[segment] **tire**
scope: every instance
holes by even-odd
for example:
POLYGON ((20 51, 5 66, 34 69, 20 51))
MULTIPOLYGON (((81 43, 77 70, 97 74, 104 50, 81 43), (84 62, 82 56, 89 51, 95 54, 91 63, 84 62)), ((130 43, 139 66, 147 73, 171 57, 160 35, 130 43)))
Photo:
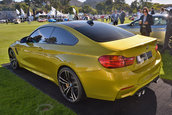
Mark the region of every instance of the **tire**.
POLYGON ((61 68, 58 74, 58 81, 60 90, 64 98, 68 101, 72 103, 75 103, 80 101, 84 99, 85 98, 85 94, 82 86, 79 79, 75 73, 74 71, 67 67, 63 67, 62 70, 61 68))
POLYGON ((14 70, 19 69, 19 65, 15 54, 13 50, 11 48, 8 53, 9 53, 10 63, 11 68, 14 70))

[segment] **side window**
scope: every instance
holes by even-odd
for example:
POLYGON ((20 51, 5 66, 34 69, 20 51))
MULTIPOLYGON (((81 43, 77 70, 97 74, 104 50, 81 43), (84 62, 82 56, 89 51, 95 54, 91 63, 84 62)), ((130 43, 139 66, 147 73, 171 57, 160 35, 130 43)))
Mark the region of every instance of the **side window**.
POLYGON ((38 43, 46 43, 46 42, 50 36, 54 28, 52 27, 45 27, 41 28, 35 31, 30 37, 32 38, 33 42, 38 43))
POLYGON ((72 34, 66 30, 61 28, 56 27, 53 32, 51 36, 47 42, 49 43, 53 43, 67 45, 75 45, 78 41, 78 39, 72 34))
POLYGON ((167 23, 165 18, 163 17, 154 17, 154 25, 166 25, 166 23, 167 23))

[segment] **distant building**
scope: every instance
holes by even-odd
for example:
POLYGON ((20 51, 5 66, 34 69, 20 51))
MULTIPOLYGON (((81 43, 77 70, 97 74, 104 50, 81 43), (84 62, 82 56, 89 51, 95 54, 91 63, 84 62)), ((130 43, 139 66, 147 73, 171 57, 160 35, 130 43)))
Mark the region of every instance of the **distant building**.
POLYGON ((0 11, 0 20, 3 19, 16 19, 17 17, 16 11, 0 11))

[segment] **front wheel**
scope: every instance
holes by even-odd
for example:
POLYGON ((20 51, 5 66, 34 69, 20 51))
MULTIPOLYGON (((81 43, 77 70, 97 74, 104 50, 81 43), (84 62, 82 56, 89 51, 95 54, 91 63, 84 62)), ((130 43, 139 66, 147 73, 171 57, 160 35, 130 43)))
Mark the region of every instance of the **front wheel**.
POLYGON ((72 70, 69 68, 65 67, 61 69, 58 74, 58 81, 60 90, 64 98, 70 102, 73 103, 79 102, 81 100, 85 97, 85 94, 82 86, 79 79, 73 70, 72 70))
POLYGON ((11 68, 15 70, 19 68, 19 65, 15 54, 13 50, 11 48, 9 51, 10 64, 11 68))

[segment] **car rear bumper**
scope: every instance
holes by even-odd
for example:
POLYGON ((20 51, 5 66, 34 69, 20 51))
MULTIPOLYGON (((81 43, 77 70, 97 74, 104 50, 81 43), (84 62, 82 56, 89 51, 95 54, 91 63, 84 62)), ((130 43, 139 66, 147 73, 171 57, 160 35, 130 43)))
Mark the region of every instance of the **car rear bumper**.
POLYGON ((138 71, 127 71, 129 70, 119 72, 119 71, 112 70, 108 71, 105 69, 99 69, 99 70, 83 72, 79 73, 80 79, 86 93, 87 97, 105 100, 115 101, 113 100, 123 98, 125 97, 134 95, 137 91, 151 82, 159 75, 161 67, 161 57, 159 52, 158 52, 155 60, 149 64, 138 71))

